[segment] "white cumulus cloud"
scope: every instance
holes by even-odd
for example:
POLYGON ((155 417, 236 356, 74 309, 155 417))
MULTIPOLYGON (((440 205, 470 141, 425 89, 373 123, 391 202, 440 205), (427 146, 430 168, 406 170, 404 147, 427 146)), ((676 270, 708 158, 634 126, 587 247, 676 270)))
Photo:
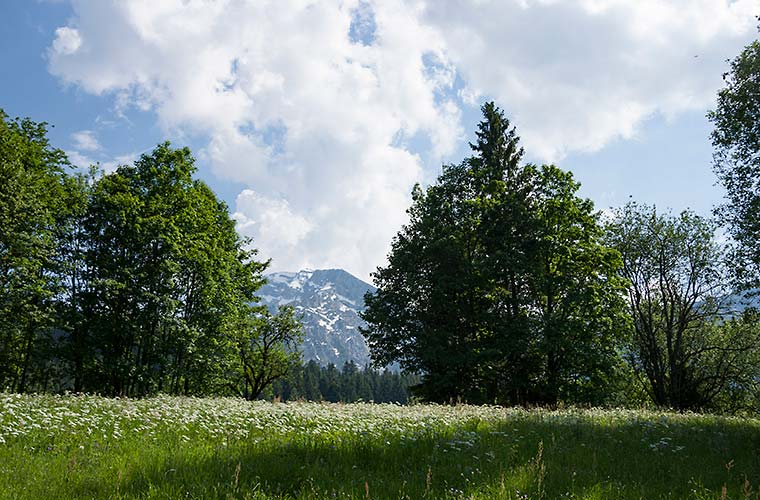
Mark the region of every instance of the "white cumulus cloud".
POLYGON ((249 186, 236 198, 235 215, 241 231, 253 237, 262 257, 273 257, 273 268, 342 267, 364 278, 385 260, 391 238, 405 220, 411 185, 423 180, 463 143, 462 116, 485 98, 494 98, 516 124, 531 157, 555 161, 571 151, 596 151, 615 139, 634 137, 643 121, 656 114, 674 116, 683 111, 710 107, 725 64, 753 36, 759 0, 641 0, 634 2, 619 0, 301 0, 291 2, 227 0, 72 0, 75 14, 68 26, 58 28, 49 53, 49 69, 55 76, 90 93, 110 96, 118 108, 152 110, 166 135, 201 137, 205 146, 198 156, 208 161, 214 174, 249 186))
POLYGON ((76 27, 89 40, 87 53, 52 53, 50 72, 92 93, 113 95, 118 105, 154 110, 161 126, 169 133, 199 134, 208 140, 200 156, 210 161, 214 174, 245 183, 250 188, 239 195, 235 209, 241 231, 252 236, 263 257, 273 257, 275 268, 341 266, 363 277, 384 260, 391 238, 404 220, 412 184, 423 179, 422 160, 405 145, 412 137, 429 137, 431 155, 439 157, 453 151, 462 135, 458 107, 442 97, 452 80, 430 72, 425 57, 446 62, 440 35, 418 23, 419 11, 398 0, 382 1, 382 9, 360 1, 245 2, 232 0, 215 2, 75 0, 76 27), (362 42, 349 34, 356 17, 361 17, 362 42))
POLYGON ((493 98, 505 108, 520 132, 527 150, 532 156, 549 161, 559 160, 570 152, 599 150, 613 140, 633 138, 642 122, 656 114, 671 117, 688 110, 703 110, 711 106, 725 70, 725 59, 736 55, 754 36, 760 2, 752 0, 440 0, 424 4, 421 22, 446 36, 446 53, 467 84, 462 95, 471 100, 478 95, 493 98))
POLYGON ((77 29, 65 26, 56 29, 55 34, 55 38, 52 44, 52 50, 55 55, 71 55, 76 53, 82 45, 82 40, 77 29))
MULTIPOLYGON (((314 225, 302 215, 294 214, 290 209, 289 203, 285 199, 268 197, 247 188, 239 194, 236 200, 237 211, 234 215, 240 230, 247 233, 259 233, 263 239, 257 242, 270 250, 275 250, 275 254, 288 254, 312 229, 314 225)), ((301 258, 298 256, 290 256, 290 258, 301 258)))
POLYGON ((77 150, 94 152, 102 149, 102 147, 97 139, 94 132, 90 130, 83 130, 71 134, 71 137, 73 145, 77 150))

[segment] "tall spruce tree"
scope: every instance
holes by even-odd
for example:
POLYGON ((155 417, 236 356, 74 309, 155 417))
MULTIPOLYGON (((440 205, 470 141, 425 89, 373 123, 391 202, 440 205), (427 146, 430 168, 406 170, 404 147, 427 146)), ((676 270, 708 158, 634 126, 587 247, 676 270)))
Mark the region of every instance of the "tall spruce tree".
POLYGON ((478 127, 476 143, 471 145, 474 155, 459 164, 446 166, 437 183, 425 189, 414 187, 409 221, 393 240, 388 265, 373 273, 377 292, 366 297, 365 334, 377 365, 398 361, 404 369, 423 373, 422 383, 415 389, 422 398, 439 401, 463 399, 473 402, 525 403, 588 400, 598 400, 619 359, 616 347, 625 325, 621 281, 616 274, 620 257, 602 244, 602 233, 591 202, 575 196, 579 187, 570 174, 552 166, 521 165, 522 150, 514 128, 492 102, 482 107, 484 118, 478 127))

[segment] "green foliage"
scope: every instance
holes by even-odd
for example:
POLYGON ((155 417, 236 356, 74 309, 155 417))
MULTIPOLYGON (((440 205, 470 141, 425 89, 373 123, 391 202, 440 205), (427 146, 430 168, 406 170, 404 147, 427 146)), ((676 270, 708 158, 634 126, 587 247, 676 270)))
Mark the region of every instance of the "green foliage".
POLYGON ((708 115, 715 127, 711 137, 714 148, 714 169, 726 192, 726 202, 715 211, 722 224, 726 225, 735 244, 731 256, 731 267, 738 283, 745 288, 760 287, 760 281, 760 41, 753 41, 731 62, 730 69, 724 76, 726 86, 718 92, 717 109, 708 115))
POLYGON ((264 283, 262 274, 268 263, 257 262, 249 241, 239 237, 227 208, 203 182, 193 178, 196 169, 190 151, 162 144, 135 162, 103 176, 94 166, 88 174, 67 172, 68 162, 62 151, 49 147, 45 126, 26 120, 10 120, 0 113, 0 297, 0 386, 16 391, 67 390, 138 396, 160 392, 199 394, 228 391, 230 374, 240 369, 242 334, 252 343, 265 339, 273 350, 279 341, 292 346, 292 339, 281 339, 282 327, 296 329, 292 313, 257 318, 253 329, 238 330, 244 323, 248 328, 255 291, 264 283))
POLYGON ((140 395, 164 391, 175 393, 205 393, 219 389, 237 347, 231 337, 247 304, 254 299, 253 292, 264 282, 261 274, 266 265, 252 261, 253 253, 245 250, 226 207, 205 184, 193 178, 194 161, 188 148, 172 149, 167 142, 143 156, 132 166, 123 166, 96 181, 85 221, 88 238, 85 260, 89 283, 85 309, 85 328, 97 363, 95 377, 88 377, 94 384, 84 388, 116 395, 140 395))
POLYGON ((759 346, 753 314, 725 322, 724 317, 731 313, 724 299, 726 292, 721 250, 714 240, 714 224, 688 210, 676 216, 659 213, 655 207, 630 203, 616 212, 607 229, 609 244, 619 251, 623 260, 622 274, 629 282, 628 293, 631 314, 634 320, 634 332, 629 353, 629 360, 636 373, 646 379, 645 387, 652 401, 657 405, 679 409, 702 409, 719 407, 718 401, 727 397, 728 393, 746 392, 747 385, 758 373, 750 361, 759 346))
POLYGON ((290 306, 282 306, 274 316, 265 307, 253 308, 243 327, 238 329, 235 342, 239 361, 239 375, 232 386, 244 397, 250 400, 258 398, 263 390, 279 379, 287 375, 293 365, 300 363, 302 354, 297 350, 303 338, 303 327, 295 315, 294 309, 290 306), (242 392, 238 389, 242 385, 242 392))
POLYGON ((707 351, 702 361, 711 373, 717 373, 725 379, 724 383, 714 390, 715 396, 709 408, 724 413, 757 415, 760 411, 760 318, 756 310, 751 309, 726 321, 717 321, 710 325, 705 337, 722 348, 707 351))
POLYGON ((28 120, 10 120, 0 109, 0 224, 0 386, 19 391, 27 390, 31 386, 46 386, 51 377, 46 366, 48 360, 56 356, 55 322, 56 301, 64 286, 61 276, 63 263, 60 242, 63 235, 62 229, 68 226, 82 195, 78 187, 65 173, 68 163, 63 152, 50 146, 46 136, 46 123, 38 124, 28 120))
POLYGON ((556 499, 680 499, 757 498, 760 472, 757 450, 760 445, 760 421, 683 413, 614 410, 610 411, 568 409, 557 411, 481 406, 393 405, 248 402, 240 399, 163 397, 138 399, 0 395, 0 497, 18 499, 169 498, 328 499, 556 499))
POLYGON ((417 389, 421 397, 436 401, 463 400, 474 402, 527 403, 570 401, 600 401, 619 361, 617 346, 626 326, 622 297, 622 282, 615 272, 620 264, 618 254, 602 245, 603 234, 591 202, 575 196, 579 187, 570 174, 552 166, 519 165, 522 154, 514 128, 491 102, 483 107, 484 119, 479 126, 473 156, 458 165, 446 166, 437 183, 423 191, 418 185, 414 190, 409 222, 394 239, 388 265, 373 274, 378 291, 365 298, 367 308, 363 315, 369 326, 364 332, 372 350, 373 360, 381 366, 397 360, 403 368, 423 373, 423 382, 417 389))
POLYGON ((628 321, 622 296, 623 282, 615 275, 621 264, 619 253, 603 244, 604 234, 591 200, 576 197, 580 185, 573 180, 571 173, 550 166, 540 169, 534 192, 537 196, 536 217, 538 221, 538 241, 532 255, 534 260, 528 296, 528 311, 539 311, 534 319, 543 366, 540 375, 545 380, 544 401, 600 402, 609 390, 611 380, 620 368, 618 352, 627 333, 628 321))
MULTIPOLYGON (((194 178, 196 168, 190 150, 163 143, 134 163, 104 175, 94 167, 87 173, 71 172, 64 153, 48 145, 45 124, 0 118, 0 387, 17 392, 70 390, 124 396, 157 394, 239 394, 248 399, 271 397, 325 401, 407 401, 407 386, 427 401, 513 404, 612 403, 650 401, 679 409, 707 408, 724 411, 757 411, 759 403, 760 330, 755 311, 739 315, 725 309, 721 298, 729 292, 721 250, 713 240, 714 225, 688 211, 675 218, 632 203, 619 211, 604 233, 591 201, 578 197, 579 185, 570 173, 551 165, 524 165, 516 131, 493 103, 485 104, 472 155, 459 164, 445 166, 437 182, 426 189, 414 187, 409 222, 394 239, 388 265, 374 273, 377 292, 366 297, 366 336, 377 366, 398 362, 406 374, 300 364, 301 327, 290 307, 273 314, 255 304, 268 262, 258 262, 250 241, 240 238, 226 205, 204 183, 194 178), (627 386, 620 382, 633 373, 638 379, 627 386)), ((743 286, 753 285, 758 265, 758 150, 755 76, 760 47, 753 43, 734 61, 715 114, 716 170, 729 191, 729 203, 720 209, 736 243, 730 261, 743 286)))

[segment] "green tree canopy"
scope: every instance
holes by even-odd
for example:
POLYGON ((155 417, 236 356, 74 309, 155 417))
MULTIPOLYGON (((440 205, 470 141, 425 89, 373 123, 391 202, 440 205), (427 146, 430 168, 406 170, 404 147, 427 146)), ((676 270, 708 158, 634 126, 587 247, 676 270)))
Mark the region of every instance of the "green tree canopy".
POLYGON ((63 151, 50 146, 47 136, 46 124, 28 120, 12 120, 0 109, 0 387, 24 392, 31 384, 45 385, 47 379, 41 369, 47 358, 53 357, 56 304, 64 284, 61 279, 62 252, 60 242, 64 228, 68 227, 72 214, 72 207, 78 206, 81 195, 71 177, 67 175, 69 164, 63 151))
POLYGON ((440 401, 463 399, 473 402, 530 403, 598 399, 618 360, 616 346, 625 326, 620 280, 616 275, 620 257, 602 244, 603 234, 591 202, 575 196, 579 187, 570 174, 552 166, 521 165, 522 150, 514 128, 492 102, 483 106, 484 119, 478 127, 476 144, 471 144, 474 155, 457 165, 447 165, 436 183, 426 189, 416 186, 412 194, 413 202, 408 211, 410 220, 393 240, 388 265, 373 273, 377 292, 367 296, 364 318, 369 325, 364 331, 377 365, 398 361, 404 369, 423 373, 423 382, 417 389, 424 398, 440 401))
POLYGON ((231 382, 243 375, 250 393, 257 395, 299 357, 296 344, 301 327, 288 308, 272 316, 256 304, 255 292, 264 282, 263 273, 269 262, 258 262, 250 241, 239 237, 227 207, 207 185, 194 177, 196 169, 190 149, 161 144, 131 165, 124 165, 105 175, 93 166, 88 173, 70 171, 65 154, 49 145, 45 124, 10 119, 0 110, 0 338, 0 390, 70 390, 134 396, 163 392, 190 394, 230 392, 231 382))
POLYGON ((232 377, 232 387, 242 396, 250 400, 258 398, 264 390, 274 382, 288 374, 291 369, 301 364, 301 354, 297 349, 303 338, 303 327, 296 316, 292 306, 282 306, 276 314, 271 314, 266 307, 252 308, 248 317, 244 319, 244 326, 237 328, 235 344, 239 356, 238 377, 232 377))
POLYGON ((724 75, 725 87, 718 92, 717 109, 708 115, 714 126, 712 141, 714 148, 714 169, 726 192, 726 202, 715 210, 722 224, 726 225, 735 244, 730 258, 732 270, 742 288, 760 288, 760 41, 753 41, 731 63, 729 71, 724 75))
POLYGON ((246 250, 226 207, 203 182, 193 179, 194 161, 188 148, 173 149, 166 142, 143 156, 132 166, 123 166, 97 180, 86 219, 88 242, 86 258, 90 288, 87 316, 90 339, 99 363, 101 386, 92 388, 116 394, 138 395, 159 391, 191 393, 206 392, 222 380, 235 349, 232 332, 247 303, 254 301, 254 292, 264 282, 261 274, 267 265, 253 260, 253 253, 246 250))
POLYGON ((728 391, 737 389, 739 384, 746 385, 756 371, 747 372, 748 360, 757 349, 758 339, 756 329, 751 327, 750 317, 728 321, 724 319, 731 314, 730 305, 726 300, 727 289, 721 249, 714 239, 714 224, 689 210, 676 216, 658 212, 655 207, 630 203, 616 212, 608 227, 608 240, 623 256, 622 276, 627 279, 630 311, 634 321, 633 336, 628 356, 636 373, 644 379, 644 386, 652 401, 658 405, 682 410, 711 408, 728 391))

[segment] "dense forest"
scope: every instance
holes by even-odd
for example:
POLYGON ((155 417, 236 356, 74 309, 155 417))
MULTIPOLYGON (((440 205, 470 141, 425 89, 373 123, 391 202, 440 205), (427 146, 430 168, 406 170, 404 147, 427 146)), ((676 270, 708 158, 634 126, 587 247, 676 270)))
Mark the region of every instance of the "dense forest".
POLYGON ((332 364, 321 366, 312 359, 307 364, 294 366, 286 376, 274 382, 271 387, 264 391, 263 396, 267 398, 275 398, 281 401, 306 400, 351 403, 361 401, 365 402, 405 404, 409 402, 409 387, 419 384, 419 375, 388 370, 378 370, 368 366, 362 368, 351 362, 347 362, 340 369, 332 364))
POLYGON ((606 214, 578 194, 580 185, 570 173, 556 166, 525 163, 516 129, 494 103, 485 103, 470 157, 448 166, 434 184, 414 187, 408 221, 393 240, 387 264, 373 273, 377 292, 366 295, 365 333, 376 367, 398 362, 406 374, 302 363, 297 350, 303 330, 290 307, 270 314, 256 299, 268 261, 259 260, 253 243, 239 236, 228 208, 196 174, 192 152, 166 143, 112 172, 77 169, 47 138, 46 124, 0 116, 0 389, 13 392, 68 391, 139 397, 159 393, 344 401, 407 402, 407 387, 420 400, 554 406, 562 404, 654 405, 682 410, 757 411, 760 406, 760 325, 754 303, 760 284, 760 43, 754 42, 733 63, 710 119, 714 125, 715 170, 727 198, 711 217, 638 203, 634 200, 606 214))

